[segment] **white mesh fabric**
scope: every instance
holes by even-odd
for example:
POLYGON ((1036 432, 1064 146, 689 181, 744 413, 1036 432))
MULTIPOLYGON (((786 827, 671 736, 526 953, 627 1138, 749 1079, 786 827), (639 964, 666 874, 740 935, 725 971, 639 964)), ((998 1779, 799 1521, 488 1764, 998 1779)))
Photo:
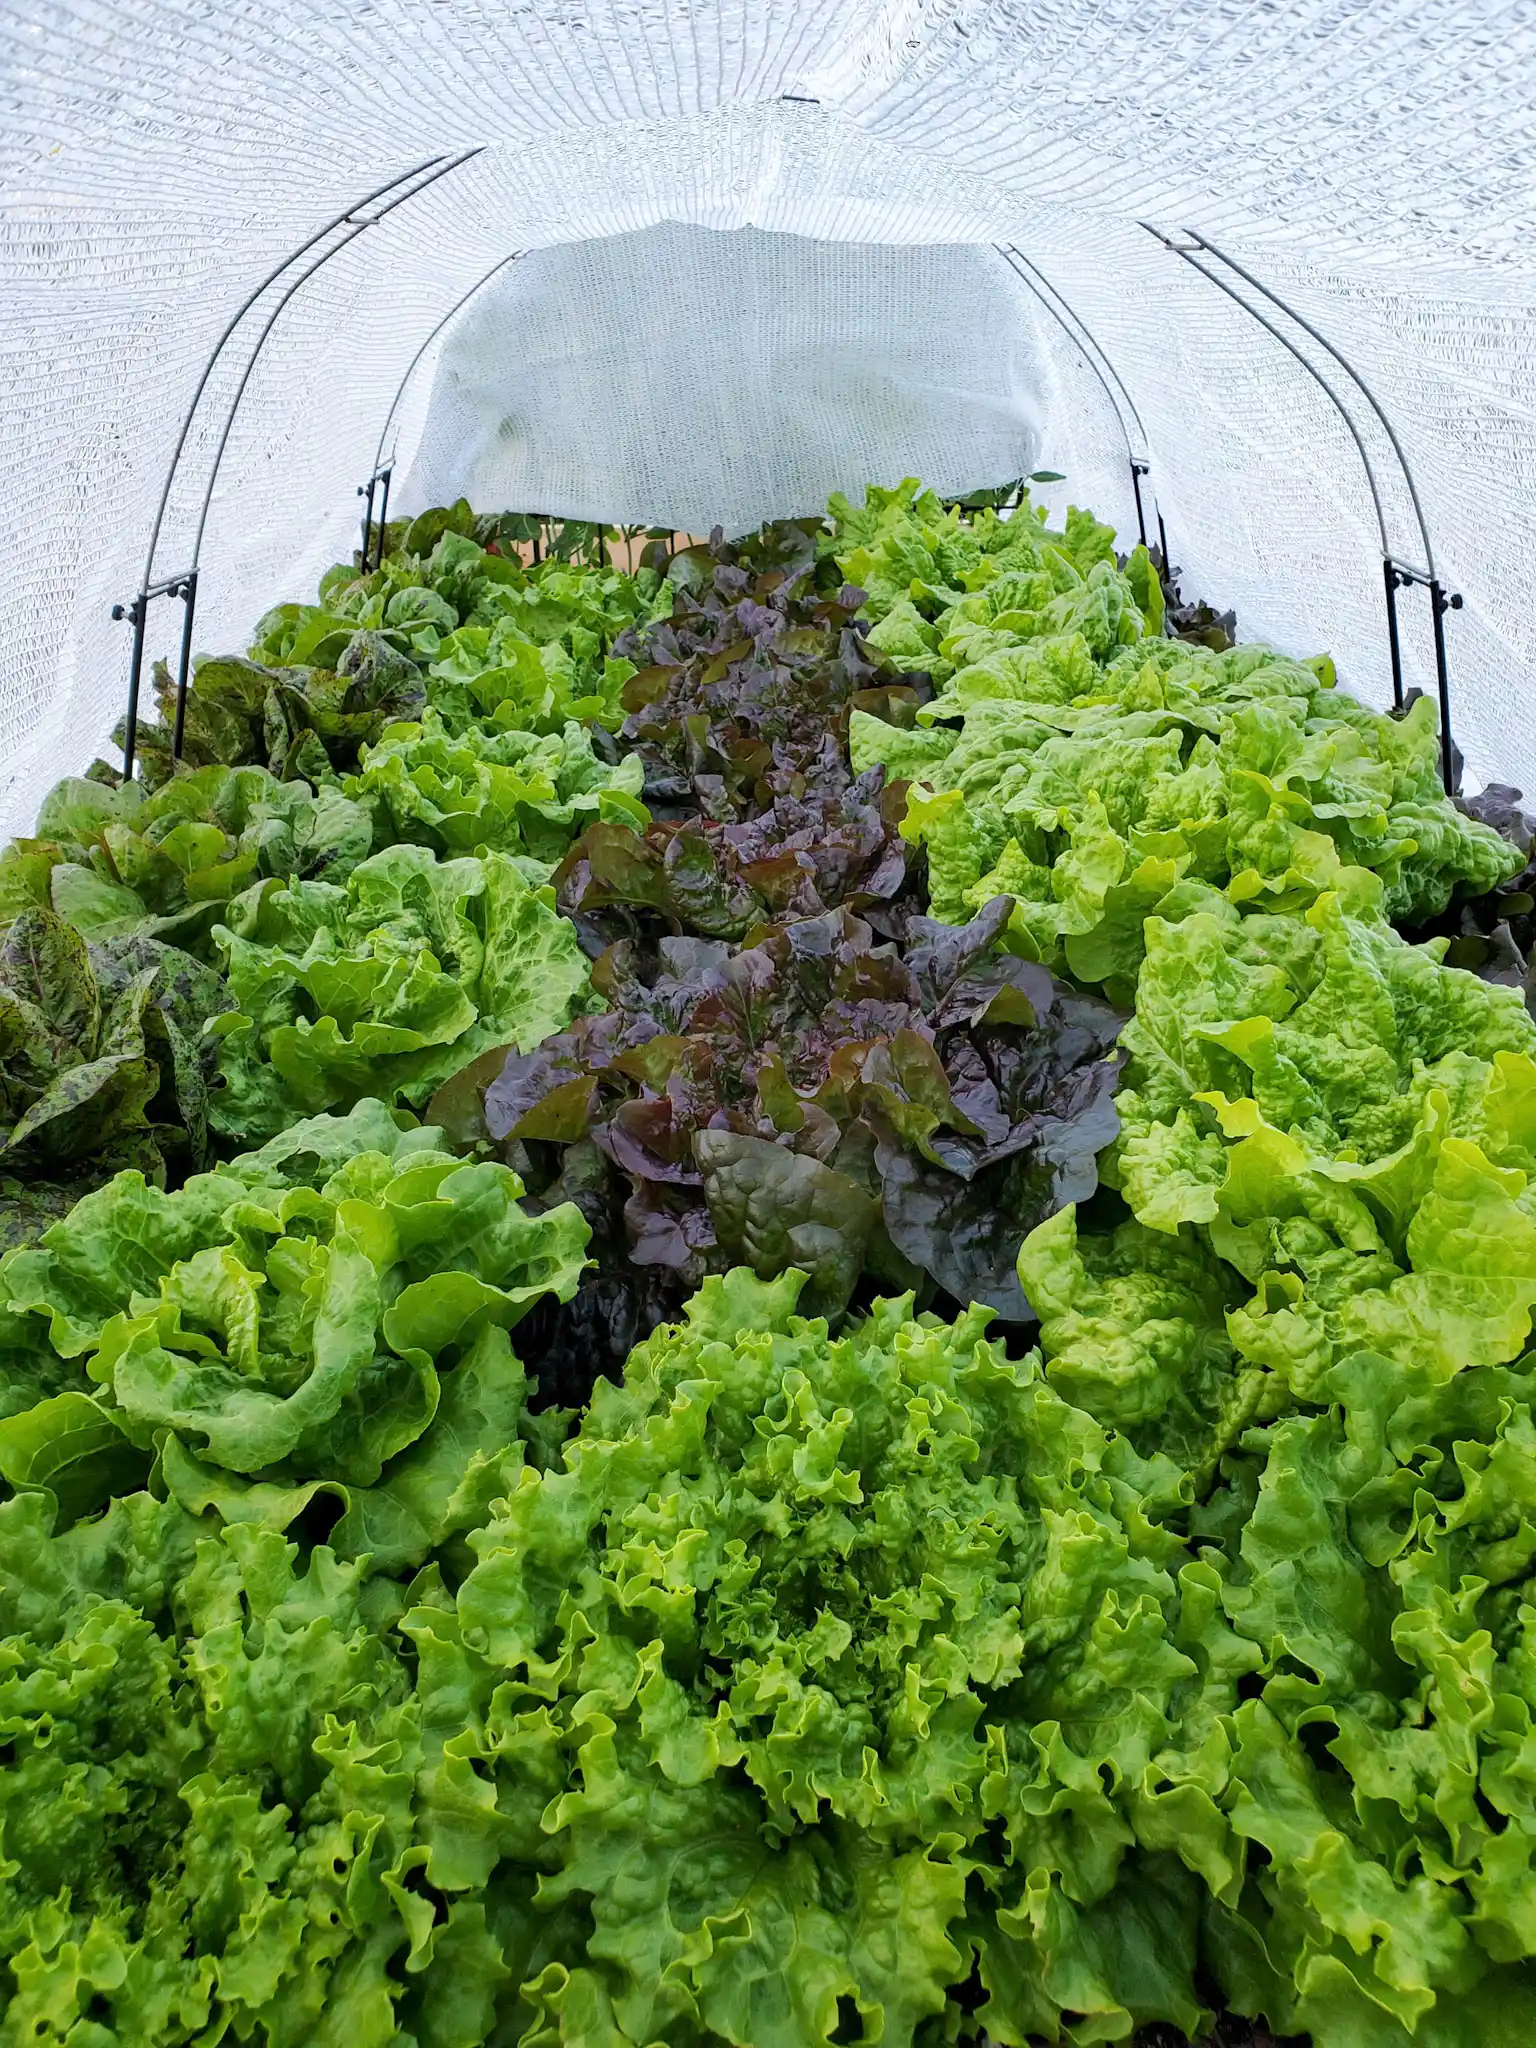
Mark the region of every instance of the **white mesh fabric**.
POLYGON ((777 514, 820 511, 830 494, 888 474, 893 449, 940 492, 1026 475, 1035 466, 1034 352, 1020 328, 1013 282, 987 247, 830 242, 747 229, 725 232, 671 225, 532 252, 474 299, 443 354, 415 460, 394 502, 407 512, 465 493, 477 507, 519 507, 707 532, 716 522, 734 536, 777 514), (729 308, 729 342, 722 347, 722 308, 729 308), (583 309, 573 334, 571 307, 583 309))
MULTIPOLYGON (((1293 297, 1380 388, 1417 470, 1442 573, 1468 600, 1448 622, 1455 719, 1471 779, 1536 780, 1531 609, 1523 580, 1536 535, 1532 221, 1536 166, 1536 12, 1526 0, 964 0, 592 0, 578 12, 455 0, 12 0, 0 24, 0 384, 7 658, 0 676, 0 826, 25 829, 41 788, 101 749, 124 694, 128 634, 107 608, 132 594, 176 425, 219 328, 254 280, 333 212, 422 157, 482 145, 485 153, 366 233, 307 284, 282 316, 242 404, 207 531, 197 644, 237 645, 267 602, 297 594, 352 540, 360 481, 406 361, 436 320, 500 254, 627 236, 661 222, 772 230, 832 242, 949 245, 952 287, 891 305, 888 365, 920 359, 934 300, 999 307, 997 390, 1040 391, 1043 464, 1071 472, 1067 492, 1130 524, 1120 429, 1098 386, 1022 286, 1001 273, 996 302, 971 244, 1012 243, 1035 257, 1089 319, 1145 417, 1156 489, 1189 584, 1238 610, 1242 629, 1301 650, 1330 646, 1352 686, 1384 702, 1386 666, 1376 534, 1355 453, 1323 398, 1271 339, 1134 225, 1195 226, 1293 297)), ((762 510, 797 510, 815 451, 770 406, 752 459, 762 510)), ((667 387, 688 417, 650 420, 657 449, 687 442, 700 398, 738 379, 739 308, 723 301, 693 389, 667 387)), ((245 354, 237 350, 194 435, 156 573, 181 569, 211 438, 245 354)), ((428 390, 478 331, 472 312, 424 367, 400 421, 400 447, 440 461, 428 390)), ((1407 681, 1431 683, 1425 599, 1402 597, 1407 681)), ((612 313, 577 293, 565 318, 577 357, 612 313)), ((920 467, 896 412, 879 477, 920 467)), ((150 651, 171 647, 180 607, 160 601, 150 651)), ((1421 553, 1391 486, 1395 547, 1421 553)), ((573 287, 594 282, 595 253, 564 266, 573 287)), ((554 409, 537 426, 549 449, 563 432, 554 409)), ((798 259, 765 254, 765 282, 798 259)))

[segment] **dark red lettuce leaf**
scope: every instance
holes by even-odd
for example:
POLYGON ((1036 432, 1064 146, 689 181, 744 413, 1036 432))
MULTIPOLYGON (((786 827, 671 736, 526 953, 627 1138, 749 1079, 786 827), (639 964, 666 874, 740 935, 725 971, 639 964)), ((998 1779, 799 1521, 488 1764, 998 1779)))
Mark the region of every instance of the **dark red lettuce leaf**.
POLYGON ((838 583, 828 558, 816 563, 812 522, 778 522, 743 542, 727 545, 718 537, 673 564, 679 592, 672 617, 619 637, 614 650, 639 664, 625 688, 623 737, 647 763, 646 801, 657 816, 745 820, 768 808, 776 798, 838 793, 852 782, 846 744, 848 714, 861 701, 887 715, 898 705, 914 707, 930 693, 924 679, 903 675, 866 643, 856 619, 864 593, 838 583))
POLYGON ((591 944, 644 933, 648 918, 711 938, 740 939, 767 922, 816 917, 835 905, 859 910, 897 898, 907 881, 910 850, 899 831, 906 804, 906 784, 885 785, 881 767, 844 786, 776 797, 760 814, 739 820, 657 821, 641 835, 624 824, 597 822, 573 843, 554 880, 560 906, 591 944))
POLYGON ((532 1153, 591 1141, 623 1187, 623 1225, 634 1261, 673 1274, 682 1293, 706 1273, 744 1259, 767 1276, 795 1263, 810 1269, 815 1307, 838 1314, 871 1258, 915 1268, 956 1298, 983 1300, 1014 1321, 1029 1315, 1012 1268, 1020 1239, 1038 1220, 1097 1186, 1097 1157, 1114 1136, 1120 1014, 1055 982, 1045 969, 994 950, 1012 905, 1000 897, 959 930, 912 917, 905 947, 886 940, 846 907, 757 929, 749 946, 683 937, 615 943, 598 961, 594 978, 612 1007, 505 1063, 484 1094, 488 1138, 532 1153))

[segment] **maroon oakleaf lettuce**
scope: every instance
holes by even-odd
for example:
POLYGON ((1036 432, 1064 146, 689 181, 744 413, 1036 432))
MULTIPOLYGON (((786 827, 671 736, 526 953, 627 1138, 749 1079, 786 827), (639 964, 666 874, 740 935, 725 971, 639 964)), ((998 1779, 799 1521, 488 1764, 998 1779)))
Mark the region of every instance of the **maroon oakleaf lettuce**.
POLYGON ((756 815, 729 821, 697 818, 653 823, 643 835, 620 823, 597 823, 573 844, 554 881, 560 908, 577 923, 594 951, 618 938, 642 933, 647 911, 667 920, 674 929, 714 938, 738 939, 767 921, 816 916, 838 905, 858 909, 889 901, 903 889, 912 852, 899 831, 906 808, 906 784, 885 785, 883 768, 878 767, 842 788, 814 788, 799 796, 783 793, 756 815))
POLYGON ((765 1278, 794 1265, 808 1270, 817 1312, 841 1313, 865 1269, 890 1282, 926 1284, 1019 1321, 1029 1313, 1013 1267, 1025 1231, 1097 1186, 1097 1156, 1118 1132, 1113 1100, 1121 1016, 1099 999, 1070 992, 1041 967, 993 951, 1012 904, 999 897, 965 928, 910 918, 904 947, 885 941, 847 907, 759 929, 747 947, 695 936, 617 942, 595 963, 593 980, 610 1007, 507 1062, 484 1090, 484 1131, 527 1156, 550 1147, 562 1177, 589 1175, 595 1153, 623 1189, 622 1224, 632 1262, 667 1270, 681 1296, 708 1272, 746 1261, 765 1278))
POLYGON ((623 739, 646 761, 646 802, 657 815, 743 818, 769 806, 776 796, 840 791, 852 781, 846 742, 847 721, 854 705, 889 718, 911 713, 928 692, 923 678, 904 675, 867 643, 856 621, 864 593, 841 584, 830 560, 814 561, 813 522, 781 522, 736 545, 715 540, 673 565, 679 592, 671 617, 623 635, 614 650, 639 665, 625 686, 623 739))

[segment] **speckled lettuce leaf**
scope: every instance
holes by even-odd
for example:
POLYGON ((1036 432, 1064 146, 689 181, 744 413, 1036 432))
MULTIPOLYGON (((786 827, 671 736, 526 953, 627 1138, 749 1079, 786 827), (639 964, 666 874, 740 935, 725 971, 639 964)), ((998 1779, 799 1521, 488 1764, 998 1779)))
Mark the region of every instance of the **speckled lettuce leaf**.
POLYGON ((6 1242, 27 1242, 74 1197, 126 1165, 163 1179, 168 1165, 201 1164, 206 1156, 206 1100, 211 1059, 201 1037, 204 1020, 228 1008, 230 999, 212 971, 183 953, 147 938, 117 938, 91 944, 49 909, 34 905, 0 932, 0 1173, 14 1191, 0 1196, 6 1242))

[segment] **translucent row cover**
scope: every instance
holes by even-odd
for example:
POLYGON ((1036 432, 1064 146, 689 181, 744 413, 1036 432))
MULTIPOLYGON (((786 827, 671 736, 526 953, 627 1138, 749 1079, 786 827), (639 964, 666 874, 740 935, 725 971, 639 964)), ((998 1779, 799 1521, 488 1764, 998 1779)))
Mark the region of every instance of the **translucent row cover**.
MULTIPOLYGON (((1335 656, 1345 684, 1377 706, 1390 700, 1381 553, 1431 566, 1389 437, 1345 369, 1202 242, 1278 293, 1376 394, 1416 481, 1435 571, 1465 602, 1446 618, 1454 726, 1469 780, 1536 784, 1536 238, 1536 7, 1526 0, 594 0, 576 8, 497 0, 12 0, 0 16, 0 493, 5 604, 0 681, 0 827, 26 831, 42 789, 105 750, 127 683, 128 629, 110 609, 190 566, 200 507, 241 384, 201 546, 196 645, 235 648, 268 603, 309 594, 318 572, 356 543, 359 483, 393 454, 392 512, 440 501, 731 532, 909 472, 950 493, 1041 468, 1065 473, 1046 498, 1086 503, 1136 537, 1129 458, 1141 457, 1187 590, 1237 610, 1242 637, 1335 656), (230 339, 196 410, 149 575, 145 555, 171 452, 219 333, 267 272, 336 217, 349 215, 258 299, 230 339), (1046 288, 1054 285, 1103 351, 1091 364, 1046 288), (1363 452, 1297 347, 1356 414, 1363 452)), ((1402 593, 1404 681, 1434 688, 1428 596, 1402 593)), ((151 606, 150 655, 174 646, 180 605, 151 606)))

